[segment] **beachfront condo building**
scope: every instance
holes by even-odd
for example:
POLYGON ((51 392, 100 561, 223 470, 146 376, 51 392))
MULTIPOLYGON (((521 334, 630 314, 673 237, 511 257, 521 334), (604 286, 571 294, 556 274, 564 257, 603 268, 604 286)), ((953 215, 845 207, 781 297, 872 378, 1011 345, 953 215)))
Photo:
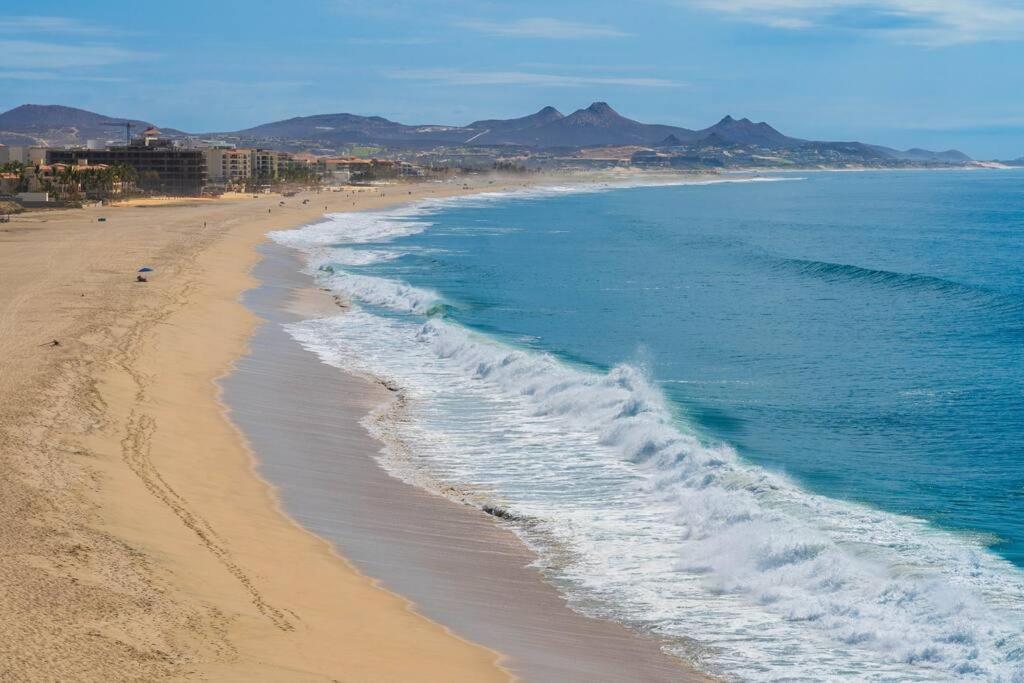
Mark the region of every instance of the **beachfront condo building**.
POLYGON ((253 172, 257 177, 276 178, 292 163, 292 157, 289 153, 271 150, 260 149, 252 150, 252 168, 253 172))
POLYGON ((252 177, 274 179, 280 177, 284 170, 293 163, 293 157, 289 153, 271 150, 246 148, 222 147, 211 147, 203 150, 206 158, 209 182, 214 183, 225 183, 241 181, 252 177))
POLYGON ((196 196, 201 194, 208 181, 206 154, 202 150, 186 149, 174 145, 172 141, 161 139, 158 129, 150 128, 128 145, 108 147, 102 150, 80 149, 50 149, 46 151, 46 164, 67 164, 79 166, 94 164, 123 165, 133 167, 138 175, 137 186, 143 189, 173 195, 196 196))
POLYGON ((204 150, 207 164, 208 178, 211 183, 223 183, 243 180, 252 176, 252 150, 231 148, 214 147, 204 150))

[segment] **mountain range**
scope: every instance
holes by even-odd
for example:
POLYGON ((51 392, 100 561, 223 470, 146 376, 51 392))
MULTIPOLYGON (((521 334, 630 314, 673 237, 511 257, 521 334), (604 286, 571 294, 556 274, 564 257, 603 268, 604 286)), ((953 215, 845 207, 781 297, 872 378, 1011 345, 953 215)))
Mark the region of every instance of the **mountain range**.
POLYGON ((519 118, 479 120, 465 126, 405 125, 377 117, 364 117, 347 114, 332 114, 292 118, 220 135, 269 140, 305 140, 336 144, 342 142, 418 142, 484 145, 512 145, 539 148, 572 148, 617 145, 659 145, 670 138, 684 144, 704 139, 716 133, 729 142, 744 144, 770 142, 775 146, 793 146, 805 141, 786 137, 765 123, 755 124, 746 119, 736 120, 728 116, 713 126, 702 130, 694 130, 668 125, 642 123, 622 116, 606 103, 597 102, 566 116, 550 105, 533 114, 519 118))
MULTIPOLYGON (((464 126, 403 124, 380 117, 340 113, 297 117, 240 130, 214 132, 192 135, 164 127, 163 134, 175 137, 224 138, 241 144, 290 149, 340 149, 349 144, 369 143, 404 148, 426 148, 444 145, 473 146, 514 146, 538 149, 575 149, 590 147, 633 145, 660 148, 720 148, 752 146, 766 150, 792 150, 813 149, 817 154, 851 155, 859 159, 919 163, 969 163, 970 157, 954 149, 940 152, 919 149, 901 150, 855 142, 810 141, 785 135, 766 123, 726 116, 708 128, 696 130, 667 125, 644 123, 622 116, 605 102, 597 102, 566 115, 549 106, 531 115, 510 119, 479 120, 464 126)), ((28 104, 0 114, 0 144, 83 144, 87 139, 109 140, 122 138, 124 120, 70 107, 28 104)), ((152 124, 144 121, 131 120, 140 130, 152 124)))

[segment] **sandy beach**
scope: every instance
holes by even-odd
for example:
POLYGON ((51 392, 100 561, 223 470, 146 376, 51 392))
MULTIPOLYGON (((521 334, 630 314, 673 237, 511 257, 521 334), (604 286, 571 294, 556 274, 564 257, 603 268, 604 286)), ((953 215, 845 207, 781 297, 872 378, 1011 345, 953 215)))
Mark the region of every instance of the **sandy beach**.
POLYGON ((251 338, 249 352, 222 382, 231 414, 258 455, 260 474, 275 485, 286 512, 301 525, 335 544, 358 568, 414 602, 417 611, 506 656, 502 663, 515 675, 527 681, 681 681, 695 678, 679 660, 662 653, 658 639, 640 636, 612 622, 586 618, 567 608, 561 595, 530 566, 536 559, 513 533, 476 508, 462 505, 402 482, 386 473, 372 456, 381 448, 360 422, 368 412, 383 405, 395 409, 396 394, 371 379, 353 376, 327 365, 293 340, 281 325, 299 319, 340 314, 332 295, 315 288, 312 279, 300 271, 299 255, 276 244, 260 246, 265 256, 253 271, 262 284, 243 299, 265 322, 251 338))
MULTIPOLYGON (((240 295, 258 284, 249 271, 263 256, 256 248, 269 230, 308 224, 327 211, 364 209, 424 197, 498 188, 488 184, 464 190, 461 185, 417 185, 339 193, 154 203, 19 215, 0 231, 0 505, 5 522, 0 531, 0 608, 6 616, 0 647, 0 667, 5 679, 139 680, 170 677, 218 680, 508 680, 518 672, 557 671, 582 652, 611 648, 616 656, 643 652, 653 681, 688 674, 679 663, 660 654, 655 642, 576 615, 526 565, 530 555, 486 515, 416 491, 391 490, 387 495, 408 496, 417 515, 452 507, 434 520, 463 527, 463 538, 483 534, 481 549, 507 548, 509 572, 538 606, 541 620, 556 614, 567 645, 545 647, 531 665, 522 656, 543 639, 535 632, 515 647, 516 621, 496 631, 456 616, 470 613, 451 603, 453 587, 414 591, 415 566, 389 572, 383 565, 403 552, 397 539, 380 536, 375 552, 370 534, 332 518, 318 525, 297 516, 287 498, 253 471, 262 459, 226 415, 218 381, 246 351, 260 320, 240 302, 240 295), (135 283, 135 271, 145 265, 155 269, 148 283, 135 283), (358 568, 336 552, 335 545, 359 554, 358 568), (438 598, 424 609, 417 602, 431 594, 438 598), (510 661, 500 644, 518 652, 510 661), (416 605, 400 592, 417 593, 416 605), (584 646, 596 634, 606 638, 584 646)), ((371 462, 374 443, 354 426, 379 397, 372 386, 356 386, 349 378, 346 424, 364 473, 399 488, 371 462)), ((320 305, 316 297, 288 294, 293 306, 320 305)), ((483 566, 468 586, 482 586, 493 567, 483 566)), ((483 596, 472 608, 479 613, 490 598, 483 596)))
MULTIPOLYGON (((496 653, 470 644, 413 612, 408 601, 381 589, 334 554, 330 547, 280 514, 272 490, 252 473, 252 456, 224 414, 214 382, 244 348, 257 319, 238 303, 239 293, 255 284, 247 273, 259 256, 253 248, 268 230, 315 220, 328 205, 352 207, 352 196, 320 194, 314 207, 292 198, 281 208, 280 197, 95 209, 20 215, 0 233, 0 368, 0 433, 2 529, 0 533, 0 608, 6 616, 0 647, 0 671, 10 680, 143 680, 164 677, 283 680, 506 680, 496 653), (134 283, 135 271, 144 264, 156 269, 148 284, 134 283)), ((358 202, 365 207, 388 199, 368 192, 358 202)), ((451 192, 450 187, 417 187, 423 193, 451 192)))

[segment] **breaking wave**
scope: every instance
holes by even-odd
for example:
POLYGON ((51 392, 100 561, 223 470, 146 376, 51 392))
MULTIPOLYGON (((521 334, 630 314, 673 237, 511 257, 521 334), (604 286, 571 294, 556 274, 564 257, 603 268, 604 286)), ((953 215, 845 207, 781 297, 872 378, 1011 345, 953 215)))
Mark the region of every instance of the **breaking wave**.
MULTIPOLYGON (((998 610, 1024 600, 1024 587, 1011 567, 967 539, 931 529, 919 521, 811 495, 780 476, 742 463, 729 446, 707 445, 674 420, 662 396, 638 369, 624 364, 602 374, 571 368, 550 356, 503 346, 446 321, 411 322, 387 319, 359 310, 336 319, 298 323, 288 331, 331 364, 384 377, 410 392, 412 422, 386 425, 407 444, 435 444, 415 449, 443 481, 482 482, 503 494, 496 501, 515 518, 535 521, 521 532, 544 554, 570 547, 573 561, 551 570, 555 578, 608 603, 591 611, 673 636, 692 636, 713 646, 735 649, 718 657, 746 678, 759 678, 756 662, 766 652, 789 657, 771 668, 771 675, 832 677, 848 665, 886 675, 922 679, 975 677, 982 680, 1022 680, 1020 630, 998 610), (540 487, 549 494, 545 501, 525 493, 540 487), (818 670, 800 660, 818 657, 818 670)), ((401 459, 388 459, 390 468, 422 483, 401 459)))
MULTIPOLYGON (((476 485, 490 503, 509 511, 509 523, 541 554, 543 570, 562 588, 575 608, 682 642, 697 639, 702 659, 712 670, 752 680, 807 679, 1024 681, 1024 648, 1020 610, 1024 600, 1024 581, 1016 568, 986 550, 981 540, 935 529, 924 522, 809 493, 785 477, 745 463, 729 445, 706 442, 672 411, 664 396, 639 368, 624 364, 602 372, 575 367, 550 355, 504 344, 444 319, 428 317, 445 304, 434 292, 321 264, 318 274, 325 285, 354 300, 392 311, 388 316, 357 306, 341 317, 295 323, 287 328, 294 338, 331 365, 384 378, 402 388, 408 412, 401 417, 372 423, 389 444, 406 443, 412 455, 389 448, 383 463, 398 476, 426 485, 432 480, 476 485)), ((326 243, 356 243, 369 234, 376 243, 427 226, 430 210, 423 208, 361 215, 351 234, 340 217, 331 228, 314 228, 305 242, 293 233, 277 233, 274 239, 306 249, 315 260, 326 243)), ((901 286, 947 286, 849 266, 807 263, 808 273, 828 277, 860 278, 901 286)))

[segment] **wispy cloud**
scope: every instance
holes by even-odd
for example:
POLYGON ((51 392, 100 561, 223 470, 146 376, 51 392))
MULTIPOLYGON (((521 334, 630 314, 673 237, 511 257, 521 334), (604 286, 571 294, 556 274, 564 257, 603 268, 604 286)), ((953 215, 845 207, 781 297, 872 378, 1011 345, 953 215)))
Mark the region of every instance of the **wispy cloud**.
POLYGON ((477 71, 443 68, 386 70, 385 75, 389 78, 459 86, 505 85, 512 86, 567 87, 582 87, 590 85, 605 85, 655 88, 680 87, 686 84, 665 79, 645 77, 604 77, 527 72, 521 71, 477 71))
POLYGON ((9 71, 5 70, 0 70, 0 80, 48 81, 57 81, 62 80, 66 81, 87 82, 128 82, 130 79, 122 77, 104 76, 85 76, 78 74, 63 74, 58 72, 52 71, 14 70, 9 71))
POLYGON ((868 33, 899 42, 935 47, 978 42, 1024 40, 1024 6, 1014 0, 681 0, 678 4, 693 5, 725 14, 737 20, 758 23, 780 29, 805 30, 817 28, 836 28, 868 33))
POLYGON ((14 70, 25 69, 39 70, 46 69, 69 69, 107 66, 145 58, 146 54, 102 44, 88 43, 75 45, 62 43, 28 40, 0 40, 0 50, 3 65, 14 70))
POLYGON ((409 45, 407 46, 433 44, 437 42, 435 39, 420 37, 376 37, 372 38, 362 37, 354 37, 346 40, 347 43, 354 45, 392 45, 396 46, 403 45, 409 45))
POLYGON ((478 20, 464 20, 454 23, 459 28, 494 36, 553 39, 584 39, 622 37, 629 35, 609 26, 560 20, 552 18, 537 17, 505 22, 478 20))
POLYGON ((523 61, 508 65, 512 68, 532 71, 583 72, 616 73, 657 71, 661 73, 672 72, 676 73, 697 71, 696 68, 684 65, 674 64, 632 63, 618 61, 615 56, 610 56, 608 63, 592 63, 572 61, 523 61))
POLYGON ((59 75, 52 72, 23 70, 25 71, 5 71, 0 71, 0 80, 24 80, 28 81, 49 80, 57 80, 59 75))
POLYGON ((122 33, 107 26, 82 21, 74 18, 55 16, 8 16, 0 18, 0 31, 7 33, 32 34, 56 34, 89 36, 112 35, 122 33))
POLYGON ((0 16, 0 55, 0 81, 56 81, 123 82, 129 79, 118 73, 102 73, 105 69, 152 56, 147 54, 111 45, 105 38, 127 34, 109 27, 66 17, 34 16, 0 16))
POLYGON ((463 14, 479 5, 479 0, 374 0, 370 3, 366 0, 323 0, 328 8, 340 14, 351 17, 355 15, 385 19, 406 19, 418 16, 425 12, 437 16, 443 13, 458 11, 463 14))
POLYGON ((191 79, 181 83, 176 87, 181 87, 183 94, 196 91, 213 93, 217 92, 234 97, 242 94, 249 93, 258 88, 265 88, 271 90, 277 90, 301 88, 315 85, 313 81, 297 80, 262 80, 252 81, 209 79, 191 79))

